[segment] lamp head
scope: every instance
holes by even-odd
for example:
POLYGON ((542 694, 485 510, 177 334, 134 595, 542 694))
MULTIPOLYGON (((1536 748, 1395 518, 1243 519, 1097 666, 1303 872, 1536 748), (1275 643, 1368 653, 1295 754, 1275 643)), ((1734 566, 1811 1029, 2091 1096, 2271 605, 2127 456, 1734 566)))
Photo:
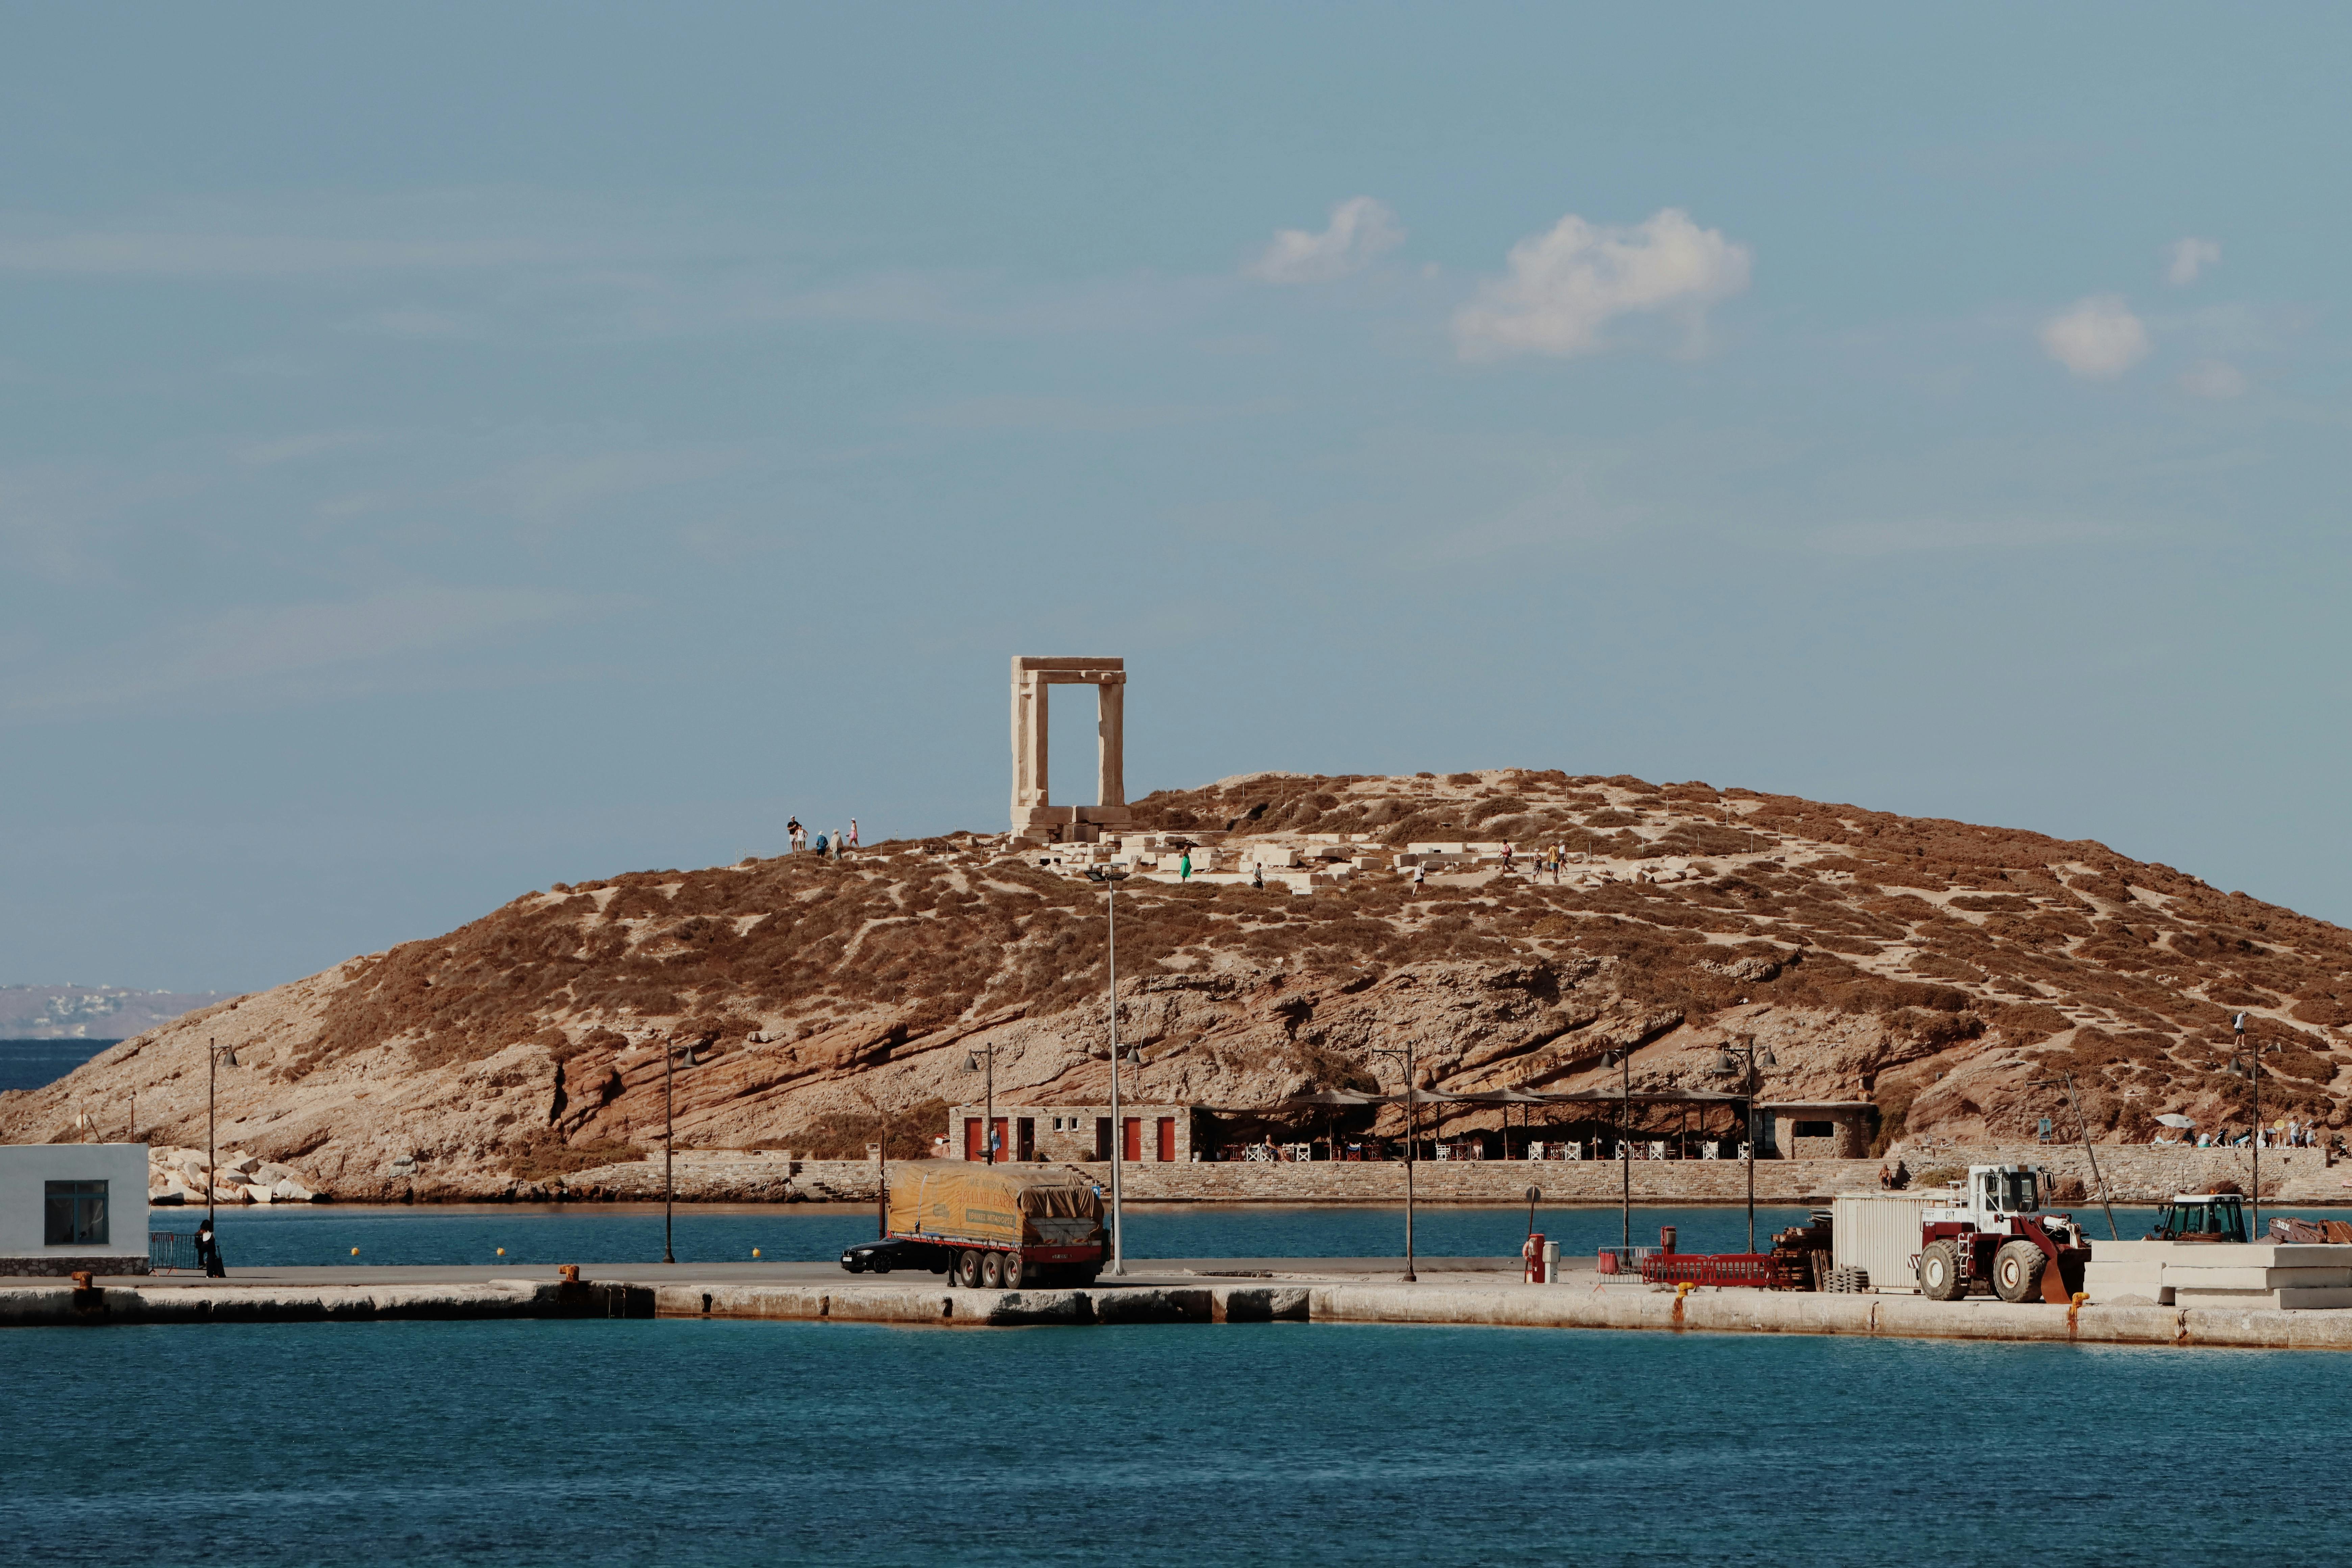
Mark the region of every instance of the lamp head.
POLYGON ((236 1067, 239 1065, 233 1047, 223 1052, 221 1058, 224 1064, 232 1067, 236 1067))
POLYGON ((963 1069, 968 1072, 972 1072, 980 1070, 980 1063, 976 1053, 968 1052, 963 1069))
POLYGON ((1761 1055, 1760 1061, 1761 1066, 1768 1068, 1775 1068, 1778 1065, 1776 1058, 1768 1047, 1761 1055))
POLYGON ((1738 1067, 1738 1059, 1727 1049, 1719 1052, 1715 1062, 1715 1069, 1717 1073, 1726 1074, 1733 1072, 1738 1067))

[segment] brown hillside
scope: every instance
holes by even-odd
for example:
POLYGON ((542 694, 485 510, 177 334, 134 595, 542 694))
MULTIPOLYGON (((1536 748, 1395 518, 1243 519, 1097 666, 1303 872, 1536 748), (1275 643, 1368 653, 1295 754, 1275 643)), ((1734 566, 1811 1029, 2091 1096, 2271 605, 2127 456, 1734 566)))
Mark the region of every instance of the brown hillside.
MULTIPOLYGON (((1139 802, 1146 826, 1245 843, 1276 835, 1363 834, 1388 845, 1464 839, 1565 846, 1581 859, 1565 886, 1485 871, 1414 889, 1389 871, 1311 893, 1130 880, 1119 908, 1120 1037, 1144 1043, 1150 1098, 1255 1106, 1310 1087, 1397 1082, 1395 1068, 1367 1047, 1413 1036, 1436 1089, 1586 1086, 1611 1046, 1637 1046, 1636 1082, 1709 1087, 1714 1044, 1728 1030, 1754 1033, 1780 1057, 1769 1096, 1876 1100, 1890 1139, 2018 1137, 2057 1105, 2030 1081, 2071 1068, 2096 1131, 2143 1139, 2159 1110, 2244 1122, 2242 1089, 2211 1067, 2228 1046, 2228 1013, 2245 1009, 2273 1053, 2264 1111, 2340 1124, 2352 932, 2083 842, 1713 787, 1508 770, 1402 778, 1255 775, 1139 802)), ((873 1109, 975 1098, 967 1046, 998 1044, 998 1097, 1078 1103, 1104 1093, 1102 894, 994 838, 963 836, 872 847, 837 864, 807 855, 690 872, 642 872, 527 895, 467 926, 182 1019, 111 1049, 58 1086, 0 1097, 0 1139, 67 1138, 79 1110, 114 1128, 136 1093, 142 1137, 202 1143, 206 1037, 238 1050, 222 1075, 223 1142, 295 1166, 338 1195, 499 1192, 601 1163, 659 1130, 659 1037, 704 1041, 703 1061, 677 1078, 681 1143, 748 1148, 854 1140, 873 1109)))

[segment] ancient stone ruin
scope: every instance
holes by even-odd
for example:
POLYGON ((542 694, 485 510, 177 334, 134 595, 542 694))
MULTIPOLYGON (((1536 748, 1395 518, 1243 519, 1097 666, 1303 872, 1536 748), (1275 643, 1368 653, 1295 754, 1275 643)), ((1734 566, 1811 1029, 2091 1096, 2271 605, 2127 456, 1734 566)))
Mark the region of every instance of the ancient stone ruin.
POLYGON ((1125 826, 1133 820, 1125 798, 1123 767, 1123 698, 1126 678, 1122 658, 1106 658, 1013 656, 1011 671, 1011 707, 1013 759, 1012 833, 1015 839, 1034 842, 1094 842, 1103 826, 1125 826), (1051 686, 1064 684, 1095 686, 1097 699, 1097 804, 1091 806, 1057 806, 1052 804, 1049 786, 1048 692, 1051 686))

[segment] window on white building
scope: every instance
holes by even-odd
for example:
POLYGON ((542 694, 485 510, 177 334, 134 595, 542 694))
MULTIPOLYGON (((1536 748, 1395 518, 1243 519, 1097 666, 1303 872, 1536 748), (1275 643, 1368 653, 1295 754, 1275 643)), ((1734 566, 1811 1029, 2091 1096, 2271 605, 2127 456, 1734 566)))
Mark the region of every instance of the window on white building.
POLYGON ((108 1245, 108 1182, 101 1181, 49 1181, 45 1184, 45 1246, 108 1245))

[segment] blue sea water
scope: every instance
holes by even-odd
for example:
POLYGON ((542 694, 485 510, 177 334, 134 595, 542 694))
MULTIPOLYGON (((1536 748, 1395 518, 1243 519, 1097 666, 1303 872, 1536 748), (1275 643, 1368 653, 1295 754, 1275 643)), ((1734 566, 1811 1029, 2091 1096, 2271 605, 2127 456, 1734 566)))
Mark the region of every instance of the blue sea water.
MULTIPOLYGON (((221 1210, 217 1230, 228 1266, 619 1264, 660 1259, 663 1221, 659 1205, 493 1205, 441 1206, 310 1205, 221 1210)), ((1402 1206, 1152 1205, 1129 1207, 1125 1219, 1127 1254, 1134 1258, 1396 1257, 1404 1250, 1402 1206)), ((877 1213, 865 1205, 681 1205, 675 1215, 673 1248, 680 1262, 748 1261, 756 1247, 764 1260, 833 1260, 845 1245, 877 1234, 877 1213)), ((1419 1207, 1414 1222, 1417 1256, 1517 1257, 1528 1226, 1527 1208, 1419 1207)), ((1661 1226, 1674 1226, 1682 1251, 1738 1251, 1748 1246, 1744 1208, 1638 1206, 1633 1212, 1633 1241, 1654 1245, 1661 1226)), ((1618 1209, 1538 1207, 1535 1225, 1573 1255, 1620 1243, 1624 1227, 1618 1209)), ((1806 1222, 1802 1208, 1759 1207, 1758 1245, 1768 1247, 1772 1230, 1806 1222)), ((194 1230, 201 1210, 155 1210, 154 1227, 194 1230)))
POLYGON ((0 1038, 0 1090, 39 1089, 64 1077, 105 1049, 120 1041, 100 1039, 46 1039, 0 1038))
POLYGON ((1285 1324, 969 1331, 803 1323, 602 1321, 16 1330, 0 1333, 0 1563, 507 1564, 1321 1564, 1965 1565, 2015 1563, 2331 1562, 2347 1539, 2352 1433, 2322 1394, 2347 1363, 2326 1354, 1545 1331, 1285 1324), (2229 1457, 2253 1440, 2281 1462, 2242 1466, 2229 1457))

